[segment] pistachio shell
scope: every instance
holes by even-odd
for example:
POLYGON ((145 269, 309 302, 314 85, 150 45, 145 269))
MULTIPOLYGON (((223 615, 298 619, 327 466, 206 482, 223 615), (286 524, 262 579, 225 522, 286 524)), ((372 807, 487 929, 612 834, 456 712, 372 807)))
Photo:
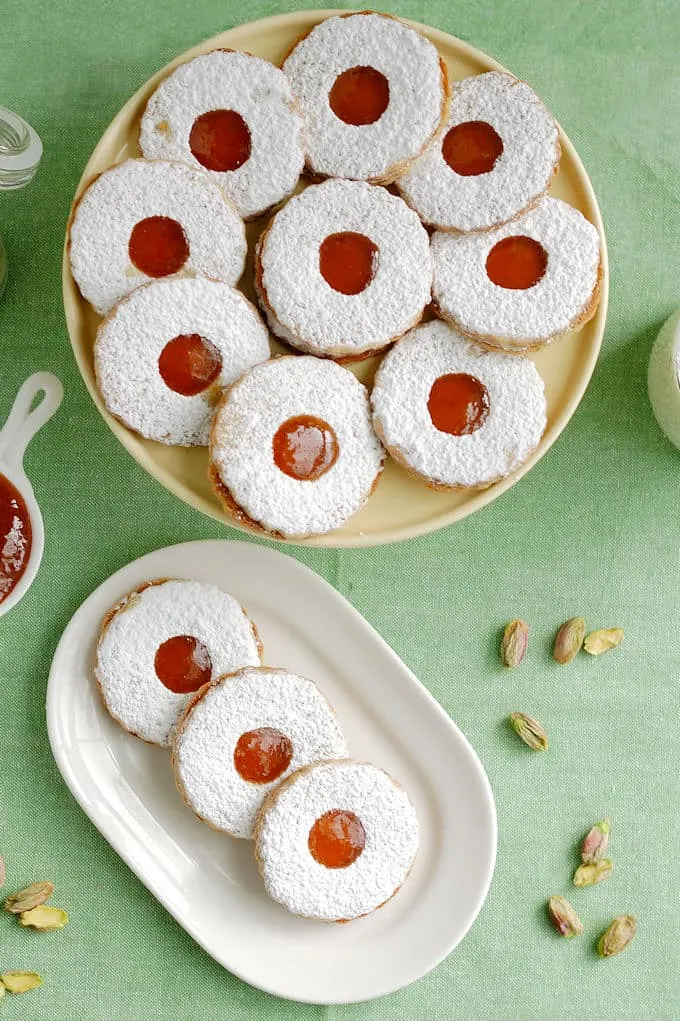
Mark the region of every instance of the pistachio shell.
POLYGON ((49 899, 54 891, 54 885, 48 881, 32 883, 27 887, 6 898, 4 904, 6 910, 11 913, 18 914, 43 904, 49 899))
POLYGON ((5 989, 11 993, 18 994, 24 993, 40 987, 43 983, 42 977, 37 972, 11 971, 6 971, 0 975, 0 981, 3 985, 5 989))
POLYGON ((68 922, 68 915, 64 910, 51 906, 41 905, 29 910, 22 912, 19 917, 20 924, 25 927, 29 927, 37 931, 44 932, 54 931, 64 927, 68 922))

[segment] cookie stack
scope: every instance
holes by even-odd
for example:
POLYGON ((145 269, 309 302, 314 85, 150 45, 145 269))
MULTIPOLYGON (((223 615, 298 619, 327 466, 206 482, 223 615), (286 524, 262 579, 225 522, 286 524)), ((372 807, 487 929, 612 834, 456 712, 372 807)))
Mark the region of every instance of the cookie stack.
POLYGON ((180 795, 196 816, 213 828, 236 838, 251 840, 268 895, 297 915, 328 921, 347 921, 372 912, 395 894, 410 871, 418 846, 418 823, 413 805, 399 784, 378 767, 349 758, 342 728, 333 710, 314 682, 289 670, 262 666, 263 651, 255 624, 233 597, 215 585, 179 579, 162 579, 145 582, 114 605, 102 621, 94 673, 106 709, 123 728, 139 738, 171 749, 173 770, 180 795))
POLYGON ((103 317, 95 343, 96 380, 109 413, 146 438, 167 444, 209 446, 208 471, 217 497, 231 517, 250 528, 279 538, 301 538, 338 529, 365 504, 380 479, 386 452, 405 470, 435 489, 486 487, 517 470, 534 453, 547 423, 543 381, 528 354, 583 325, 596 311, 603 268, 599 234, 577 209, 547 194, 560 163, 559 131, 553 117, 528 85, 499 70, 452 82, 435 46, 415 29, 390 15, 364 12, 326 18, 299 40, 279 68, 250 54, 218 49, 179 66, 155 89, 140 119, 139 144, 142 156, 115 166, 91 182, 73 210, 69 245, 72 271, 83 295, 103 317), (260 311, 240 291, 247 251, 244 222, 270 213, 256 240, 252 284, 260 311), (371 394, 345 365, 381 355, 371 394), (270 333, 291 353, 272 358, 270 333), (315 182, 299 192, 301 173, 315 182), (430 307, 436 319, 422 321, 430 307))

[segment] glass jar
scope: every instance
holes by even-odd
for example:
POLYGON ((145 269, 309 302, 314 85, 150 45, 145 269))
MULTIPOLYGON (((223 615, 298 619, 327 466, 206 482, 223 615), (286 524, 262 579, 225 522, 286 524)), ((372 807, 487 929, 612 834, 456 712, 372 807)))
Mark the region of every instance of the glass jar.
MULTIPOLYGON (((37 134, 29 124, 13 112, 0 107, 0 191, 20 189, 28 184, 35 174, 42 156, 42 144, 37 134)), ((4 289, 7 275, 7 259, 3 239, 0 233, 0 298, 4 289)))

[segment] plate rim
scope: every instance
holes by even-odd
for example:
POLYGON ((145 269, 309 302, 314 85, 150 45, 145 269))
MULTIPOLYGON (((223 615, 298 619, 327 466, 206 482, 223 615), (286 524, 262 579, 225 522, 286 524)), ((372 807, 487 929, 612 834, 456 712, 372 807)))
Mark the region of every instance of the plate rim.
POLYGON ((240 980, 271 995, 294 1002, 327 1005, 335 1005, 365 1002, 393 993, 419 980, 436 968, 461 943, 477 920, 488 895, 495 871, 498 847, 498 818, 495 800, 489 777, 477 752, 461 729, 427 688, 366 618, 322 576, 289 554, 277 549, 248 543, 240 540, 206 539, 174 544, 150 551, 122 566, 106 578, 87 595, 74 612, 63 630, 50 664, 46 696, 46 719, 50 749, 61 776, 78 805, 98 831, 135 876, 174 919, 211 958, 240 980), (65 679, 59 661, 72 633, 77 630, 82 616, 103 588, 123 576, 131 569, 160 554, 171 557, 180 549, 184 550, 220 546, 224 555, 228 557, 230 547, 244 547, 256 556, 273 557, 287 561, 287 567, 323 589, 330 600, 342 605, 359 627, 371 636, 385 654, 409 674, 419 698, 423 701, 452 728, 474 766, 483 792, 484 814, 490 829, 490 853, 484 882, 478 893, 468 922, 459 937, 447 944, 446 949, 424 969, 403 982, 387 983, 368 996, 359 999, 334 997, 321 1000, 315 997, 296 994, 294 998, 280 991, 276 986, 261 982, 217 959, 201 937, 201 930, 183 921, 152 876, 140 875, 127 852, 123 834, 103 832, 100 827, 68 755, 66 745, 61 739, 60 692, 73 681, 65 679))
MULTIPOLYGON (((116 113, 99 137, 80 176, 68 214, 62 258, 62 301, 70 345, 82 379, 98 412, 110 430, 131 457, 151 478, 184 503, 223 525, 251 535, 260 534, 228 515, 221 507, 197 493, 166 469, 159 469, 145 448, 138 446, 138 437, 109 413, 100 397, 94 376, 75 339, 77 332, 71 305, 81 298, 70 270, 69 253, 69 230, 76 205, 86 185, 97 173, 92 167, 107 139, 124 123, 151 88, 157 86, 175 66, 211 48, 218 48, 230 41, 225 37, 297 25, 308 27, 334 16, 359 12, 359 8, 344 10, 321 8, 275 15, 235 25, 190 47, 174 57, 141 84, 116 113)), ((323 535, 290 539, 267 536, 269 540, 280 545, 331 548, 364 548, 422 537, 461 520, 495 500, 521 480, 548 452, 574 416, 590 384, 602 347, 606 325, 609 293, 609 265, 607 241, 601 211, 591 180, 575 147, 560 124, 556 121, 563 156, 567 154, 592 212, 592 221, 600 236, 602 263, 599 304, 594 317, 587 325, 595 331, 576 384, 551 428, 546 430, 537 448, 520 468, 488 488, 476 492, 468 502, 424 518, 415 524, 350 535, 338 530, 323 535)), ((475 62, 518 77, 483 51, 445 31, 407 18, 399 18, 427 36, 438 46, 453 47, 475 62)))

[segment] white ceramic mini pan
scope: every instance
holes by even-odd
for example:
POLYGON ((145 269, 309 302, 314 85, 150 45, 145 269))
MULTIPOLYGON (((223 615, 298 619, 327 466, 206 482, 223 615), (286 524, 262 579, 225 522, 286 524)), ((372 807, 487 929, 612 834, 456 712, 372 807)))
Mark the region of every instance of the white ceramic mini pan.
POLYGON ((9 415, 0 433, 0 471, 16 488, 23 498, 30 517, 32 532, 32 543, 27 566, 13 589, 0 604, 0 616, 16 605, 25 594, 36 577, 42 557, 44 545, 44 528, 41 513, 30 482, 23 467, 23 459, 27 446, 36 433, 54 414, 60 405, 63 397, 63 386, 57 377, 48 372, 38 372, 29 377, 20 388, 9 415), (36 398, 41 398, 34 407, 36 398))

